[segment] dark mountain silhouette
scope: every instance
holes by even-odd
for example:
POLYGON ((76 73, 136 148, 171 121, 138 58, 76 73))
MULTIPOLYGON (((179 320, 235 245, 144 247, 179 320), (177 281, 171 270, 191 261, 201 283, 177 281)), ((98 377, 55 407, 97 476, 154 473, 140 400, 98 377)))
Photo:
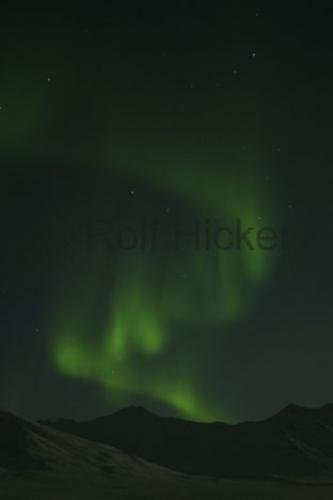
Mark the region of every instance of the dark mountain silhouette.
POLYGON ((317 409, 309 409, 294 405, 289 405, 273 417, 259 422, 248 422, 235 425, 220 423, 203 424, 174 418, 160 417, 140 407, 130 407, 107 416, 84 422, 60 419, 46 422, 46 424, 63 431, 95 441, 110 444, 130 453, 134 453, 150 461, 185 473, 234 478, 320 478, 333 476, 333 405, 327 405, 317 409))
MULTIPOLYGON (((64 427, 82 425, 91 431, 109 433, 109 426, 124 432, 117 436, 129 444, 131 439, 126 436, 126 429, 136 435, 139 429, 144 429, 144 435, 139 435, 136 442, 143 446, 152 453, 162 455, 168 450, 167 460, 173 460, 177 445, 174 439, 171 447, 165 447, 171 432, 175 431, 178 437, 183 436, 178 445, 183 450, 182 463, 189 458, 187 454, 190 449, 196 454, 196 466, 204 463, 207 456, 211 462, 213 456, 204 440, 208 438, 211 446, 216 432, 230 432, 230 427, 223 424, 198 424, 175 419, 163 419, 141 408, 129 408, 113 415, 82 424, 69 420, 53 419, 47 426, 29 421, 5 412, 0 412, 0 500, 167 500, 200 500, 204 498, 216 500, 326 500, 333 498, 333 485, 329 477, 309 477, 299 480, 278 481, 221 479, 198 476, 194 477, 152 464, 134 455, 105 444, 95 442, 52 428, 50 424, 64 427), (185 440, 193 438, 190 448, 185 446, 185 440), (151 436, 156 439, 161 436, 155 445, 151 436), (157 448, 162 443, 165 448, 157 448)), ((218 442, 214 451, 219 470, 227 462, 228 446, 222 453, 218 452, 222 443, 218 442)), ((243 448, 245 459, 255 461, 257 456, 256 450, 245 449, 249 441, 245 439, 243 448)), ((317 462, 311 453, 310 463, 317 462)), ((317 469, 329 471, 320 465, 317 469)), ((317 461, 321 465, 322 455, 317 461)), ((231 456, 235 453, 229 448, 231 456)), ((281 414, 274 418, 281 419, 281 414)))
POLYGON ((163 497, 158 493, 152 493, 156 489, 160 492, 166 489, 183 492, 188 489, 193 493, 197 487, 206 489, 210 484, 197 482, 191 488, 191 480, 181 474, 162 468, 109 446, 89 441, 18 417, 0 410, 0 500, 10 499, 14 500, 61 499, 75 499, 90 498, 94 500, 102 498, 136 498, 136 492, 144 492, 144 498, 156 498, 163 497))
POLYGON ((175 473, 146 462, 138 457, 134 457, 110 446, 92 442, 76 436, 72 436, 52 428, 20 418, 10 413, 1 411, 0 416, 0 468, 4 471, 23 474, 36 471, 57 472, 64 472, 71 475, 84 471, 89 472, 91 476, 95 475, 125 472, 128 477, 137 475, 141 476, 159 474, 175 475, 175 473))

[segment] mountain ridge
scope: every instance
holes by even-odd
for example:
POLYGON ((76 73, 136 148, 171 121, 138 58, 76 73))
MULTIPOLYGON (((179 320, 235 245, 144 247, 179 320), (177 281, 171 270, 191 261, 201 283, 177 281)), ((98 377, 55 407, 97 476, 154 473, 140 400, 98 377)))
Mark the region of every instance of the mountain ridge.
MULTIPOLYGON (((212 500, 261 500, 331 500, 333 492, 332 464, 327 462, 327 456, 314 448, 296 440, 293 444, 301 456, 308 455, 307 462, 320 464, 317 475, 275 475, 265 473, 260 462, 257 477, 249 475, 245 478, 228 478, 224 469, 224 478, 199 475, 191 476, 150 462, 110 445, 97 442, 19 417, 9 412, 1 411, 0 416, 0 484, 1 500, 85 500, 108 500, 113 497, 119 500, 154 500, 158 498, 162 500, 201 500, 206 497, 212 500)), ((209 429, 212 440, 207 447, 202 439, 207 439, 208 434, 198 435, 191 451, 200 459, 196 464, 201 465, 210 458, 207 454, 216 437, 216 430, 230 430, 230 427, 210 425, 188 423, 184 421, 163 420, 144 411, 133 409, 125 413, 133 425, 133 414, 140 415, 144 420, 157 423, 158 426, 164 421, 167 443, 170 438, 168 424, 181 424, 180 437, 188 429, 193 438, 193 429, 209 429)), ((246 423, 240 439, 242 453, 246 453, 248 428, 246 423)), ((213 459, 223 468, 227 465, 218 447, 213 459)), ((171 439, 174 446, 173 451, 180 452, 178 439, 171 439)), ((232 455, 232 451, 228 446, 225 451, 228 460, 232 455)), ((124 422, 123 413, 118 413, 117 422, 124 422)), ((142 436, 150 443, 149 433, 142 436)), ((251 457, 252 461, 257 461, 254 452, 251 457)), ((156 436, 156 430, 152 429, 152 435, 156 436)), ((181 459, 189 459, 186 453, 181 459)), ((106 417, 105 424, 111 424, 106 417)), ((157 427, 158 433, 161 427, 157 427)))
POLYGON ((250 424, 262 423, 281 416, 289 416, 313 413, 325 411, 333 413, 333 403, 327 403, 320 406, 312 407, 308 407, 292 403, 291 402, 272 415, 263 418, 246 420, 235 422, 236 423, 225 422, 221 420, 213 420, 208 422, 204 421, 192 420, 182 417, 167 415, 160 415, 140 405, 131 405, 117 410, 111 413, 85 419, 77 419, 69 417, 64 417, 56 416, 38 420, 41 422, 49 422, 53 420, 61 420, 70 422, 83 423, 102 420, 112 417, 135 416, 148 416, 166 420, 172 420, 188 422, 205 425, 212 425, 221 424, 225 426, 235 427, 236 426, 250 424))
POLYGON ((55 423, 43 422, 60 430, 95 441, 108 444, 137 455, 151 462, 188 474, 195 474, 216 477, 245 478, 302 477, 332 476, 333 472, 333 405, 325 405, 319 408, 307 408, 290 404, 275 415, 264 420, 231 424, 220 422, 202 423, 171 417, 161 417, 142 407, 132 406, 109 415, 86 421, 59 420, 55 423))

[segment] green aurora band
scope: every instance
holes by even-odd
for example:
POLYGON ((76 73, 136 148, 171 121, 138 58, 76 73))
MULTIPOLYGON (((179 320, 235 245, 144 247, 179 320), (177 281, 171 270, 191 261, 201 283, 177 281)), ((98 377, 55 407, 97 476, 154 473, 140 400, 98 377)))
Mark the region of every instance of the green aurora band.
MULTIPOLYGON (((252 251, 207 252, 191 249, 177 256, 171 252, 166 260, 166 270, 163 274, 155 266, 156 256, 139 250, 118 255, 118 267, 96 340, 96 321, 94 311, 107 263, 102 254, 95 254, 90 270, 84 269, 85 281, 78 284, 73 296, 81 296, 77 309, 69 307, 67 298, 58 308, 52 328, 52 352, 56 367, 63 375, 96 383, 104 389, 106 398, 119 404, 128 403, 139 397, 167 405, 183 417, 204 421, 232 419, 220 401, 217 405, 206 397, 201 383, 198 359, 191 351, 175 350, 173 343, 175 332, 184 331, 191 325, 200 326, 203 336, 208 325, 220 325, 220 329, 244 318, 250 312, 274 265, 274 252, 265 252, 256 248, 252 251), (189 278, 180 281, 170 270, 177 258, 189 278)), ((238 216, 244 224, 257 228, 262 227, 261 216, 268 222, 273 220, 273 208, 269 206, 267 187, 261 180, 264 176, 253 166, 229 169, 218 167, 204 168, 194 161, 187 165, 178 160, 171 164, 158 158, 144 156, 133 160, 123 152, 113 150, 109 155, 112 159, 112 165, 120 165, 118 173, 126 178, 147 183, 170 196, 186 201, 195 214, 231 220, 238 216), (159 162, 159 170, 154 166, 159 162)))
MULTIPOLYGON (((206 328, 219 326, 221 334, 227 334, 227 326, 247 317, 257 300, 274 267, 275 253, 258 250, 237 252, 198 252, 190 250, 177 254, 165 251, 153 254, 142 252, 119 253, 116 267, 113 262, 109 287, 103 296, 104 314, 100 318, 96 311, 100 310, 101 290, 105 290, 105 276, 109 274, 110 259, 96 250, 89 263, 79 257, 60 280, 63 284, 51 306, 48 342, 51 357, 56 370, 62 375, 98 384, 112 404, 124 404, 139 398, 165 404, 184 417, 200 420, 232 419, 223 403, 223 380, 221 380, 221 400, 216 405, 207 394, 200 375, 200 352, 186 349, 186 344, 191 341, 187 333, 192 326, 199 327, 204 338, 206 328), (189 278, 180 281, 173 270, 177 264, 189 278), (184 347, 177 338, 177 349, 174 341, 175 335, 184 337, 184 347)), ((104 108, 114 110, 114 128, 128 118, 123 109, 134 107, 141 122, 123 138, 119 132, 109 141, 101 160, 96 158, 96 144, 80 140, 80 155, 87 163, 102 162, 106 173, 148 186, 162 195, 185 204, 195 217, 216 218, 226 221, 240 219, 244 225, 256 227, 276 222, 269 189, 260 166, 264 163, 262 159, 229 159, 218 153, 188 152, 181 146, 154 146, 156 137, 150 138, 157 96, 147 96, 141 101, 135 93, 128 104, 129 93, 114 90, 106 107, 106 90, 97 102, 103 122, 104 108), (147 137, 141 136, 141 143, 149 146, 136 147, 132 136, 138 129, 149 132, 147 137), (258 222, 259 215, 264 222, 258 222)), ((11 70, 1 76, 0 87, 4 102, 10 103, 10 114, 3 110, 0 126, 2 151, 10 158, 13 150, 17 159, 33 158, 39 150, 42 159, 66 156, 67 135, 65 109, 58 112, 57 96, 46 76, 55 72, 59 78, 70 71, 74 54, 49 67, 45 66, 49 55, 30 49, 32 54, 38 54, 16 74, 8 56, 7 66, 11 70), (53 145, 50 149, 48 140, 54 134, 58 138, 53 145), (36 81, 35 74, 44 76, 36 81)), ((75 119, 73 128, 84 138, 91 129, 91 123, 80 125, 75 119)), ((219 117, 215 114, 216 102, 212 99, 212 128, 219 117)), ((76 88, 74 84, 67 103, 75 102, 76 88)), ((164 106, 155 114, 165 119, 164 106)), ((85 107, 86 94, 84 92, 79 106, 85 107)), ((188 124, 180 122, 176 135, 188 124)), ((68 46, 63 42, 62 54, 67 54, 68 46)), ((178 102, 183 103, 184 95, 180 92, 178 102)), ((59 54, 59 45, 54 47, 54 54, 59 54)), ((165 128, 174 126, 171 118, 165 128)))

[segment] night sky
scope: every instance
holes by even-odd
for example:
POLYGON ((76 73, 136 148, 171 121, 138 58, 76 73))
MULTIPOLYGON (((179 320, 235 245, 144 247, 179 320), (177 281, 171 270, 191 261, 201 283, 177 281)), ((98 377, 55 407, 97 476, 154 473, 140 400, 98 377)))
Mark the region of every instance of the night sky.
POLYGON ((0 22, 0 152, 1 178, 0 315, 0 406, 33 418, 58 415, 83 419, 106 414, 131 404, 142 405, 155 412, 202 421, 222 420, 230 422, 268 417, 290 402, 310 406, 333 402, 332 215, 332 87, 332 6, 327 2, 267 6, 267 2, 248 2, 246 8, 229 3, 183 2, 145 7, 136 3, 108 1, 74 7, 1 4, 0 22), (237 245, 237 228, 251 228, 252 245, 237 245), (262 229, 275 237, 258 246, 255 236, 262 229), (225 232, 218 248, 214 236, 222 226, 225 232), (199 230, 200 237, 184 233, 199 230))

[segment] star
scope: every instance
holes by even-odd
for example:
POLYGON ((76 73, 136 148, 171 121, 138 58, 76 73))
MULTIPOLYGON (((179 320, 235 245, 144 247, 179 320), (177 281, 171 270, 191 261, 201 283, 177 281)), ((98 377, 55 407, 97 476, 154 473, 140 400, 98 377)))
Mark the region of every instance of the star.
POLYGON ((257 54, 254 50, 251 55, 253 57, 251 58, 256 58, 257 54))

